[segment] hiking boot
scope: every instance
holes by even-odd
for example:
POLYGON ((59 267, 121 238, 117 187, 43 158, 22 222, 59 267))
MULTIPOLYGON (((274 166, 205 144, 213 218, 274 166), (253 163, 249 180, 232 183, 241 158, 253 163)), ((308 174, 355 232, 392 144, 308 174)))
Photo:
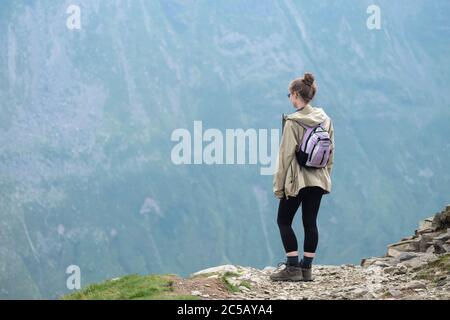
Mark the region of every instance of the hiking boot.
POLYGON ((302 269, 302 273, 303 281, 313 281, 314 279, 312 277, 312 267, 310 268, 300 268, 302 269))
POLYGON ((284 266, 286 267, 270 275, 270 279, 273 281, 302 281, 303 277, 302 272, 302 268, 298 266, 291 266, 286 263, 287 262, 283 262, 278 264, 278 268, 282 265, 286 265, 284 266))

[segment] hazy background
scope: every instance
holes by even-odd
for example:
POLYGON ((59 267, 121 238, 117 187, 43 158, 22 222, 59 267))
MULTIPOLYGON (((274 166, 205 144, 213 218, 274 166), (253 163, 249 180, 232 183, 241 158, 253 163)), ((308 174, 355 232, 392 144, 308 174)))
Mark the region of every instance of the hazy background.
MULTIPOLYGON (((276 220, 278 202, 272 193, 272 177, 260 175, 260 165, 174 165, 170 160, 172 131, 181 127, 193 132, 193 120, 202 120, 204 128, 280 129, 280 114, 294 111, 286 96, 289 81, 309 70, 315 74, 320 89, 313 105, 323 107, 334 121, 336 149, 332 193, 323 197, 319 217, 320 240, 315 262, 322 264, 358 263, 362 257, 385 254, 386 245, 412 233, 419 220, 440 211, 450 201, 450 141, 450 67, 450 2, 446 0, 424 1, 281 1, 99 0, 35 1, 2 1, 0 5, 0 298, 55 298, 66 292, 66 268, 72 264, 80 266, 82 285, 132 273, 176 273, 184 276, 202 268, 229 263, 261 268, 285 260, 276 220), (68 30, 66 9, 72 3, 81 7, 81 30, 68 30), (369 30, 366 25, 368 5, 381 6, 381 30, 369 30)), ((294 221, 301 251, 303 235, 299 213, 294 221)))

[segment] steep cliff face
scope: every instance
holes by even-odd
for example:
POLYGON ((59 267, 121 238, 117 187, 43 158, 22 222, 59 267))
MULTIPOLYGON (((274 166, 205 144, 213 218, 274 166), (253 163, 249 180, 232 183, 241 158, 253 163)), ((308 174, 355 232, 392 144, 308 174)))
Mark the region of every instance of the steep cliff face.
MULTIPOLYGON (((237 265, 224 265, 204 269, 194 273, 188 279, 173 275, 160 275, 165 282, 163 289, 153 291, 160 297, 182 299, 291 299, 296 300, 311 299, 450 299, 450 205, 440 213, 421 222, 414 235, 388 247, 388 253, 383 257, 374 257, 362 260, 360 265, 313 265, 313 282, 272 282, 269 277, 277 268, 269 266, 262 269, 237 265)), ((147 276, 139 278, 122 278, 89 288, 65 297, 67 299, 104 299, 131 298, 136 295, 136 288, 150 288, 155 283, 143 284, 150 281, 147 276)), ((137 294, 137 298, 156 298, 142 290, 137 294)))
POLYGON ((394 1, 380 0, 382 29, 370 30, 366 27, 367 8, 373 1, 348 0, 348 4, 304 1, 208 1, 78 0, 81 12, 81 30, 71 30, 66 27, 70 1, 38 0, 0 3, 0 298, 53 298, 68 292, 66 270, 71 264, 80 267, 83 286, 123 275, 171 272, 185 276, 206 265, 239 264, 262 268, 276 263, 283 254, 276 221, 277 202, 271 193, 271 176, 260 176, 260 165, 175 165, 170 159, 173 143, 170 138, 175 129, 186 128, 192 133, 193 121, 202 120, 204 128, 280 129, 280 114, 292 111, 285 94, 289 81, 308 70, 316 74, 319 90, 315 105, 323 107, 333 119, 336 133, 336 151, 332 194, 324 199, 319 216, 320 240, 318 264, 356 263, 361 256, 381 255, 383 248, 409 231, 424 212, 431 212, 447 201, 450 169, 449 155, 450 79, 450 56, 449 0, 394 1))

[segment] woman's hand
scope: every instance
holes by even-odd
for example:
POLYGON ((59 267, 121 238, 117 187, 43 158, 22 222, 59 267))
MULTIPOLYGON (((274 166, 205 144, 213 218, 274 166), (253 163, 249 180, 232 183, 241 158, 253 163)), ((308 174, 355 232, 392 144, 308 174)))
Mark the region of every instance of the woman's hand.
POLYGON ((275 191, 274 193, 276 198, 281 199, 285 197, 284 190, 279 190, 281 191, 275 191))

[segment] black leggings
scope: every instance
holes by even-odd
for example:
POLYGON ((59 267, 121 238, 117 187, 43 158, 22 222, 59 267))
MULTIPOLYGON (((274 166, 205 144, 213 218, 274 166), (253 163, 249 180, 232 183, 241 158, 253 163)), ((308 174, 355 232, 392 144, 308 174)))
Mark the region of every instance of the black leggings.
POLYGON ((320 187, 313 186, 315 187, 305 187, 300 190, 297 196, 281 199, 279 205, 277 222, 279 227, 284 248, 286 252, 297 251, 298 247, 296 236, 291 226, 292 222, 297 210, 302 202, 302 218, 305 236, 304 243, 304 252, 315 253, 318 243, 318 231, 316 221, 322 196, 324 194, 324 190, 320 187))

